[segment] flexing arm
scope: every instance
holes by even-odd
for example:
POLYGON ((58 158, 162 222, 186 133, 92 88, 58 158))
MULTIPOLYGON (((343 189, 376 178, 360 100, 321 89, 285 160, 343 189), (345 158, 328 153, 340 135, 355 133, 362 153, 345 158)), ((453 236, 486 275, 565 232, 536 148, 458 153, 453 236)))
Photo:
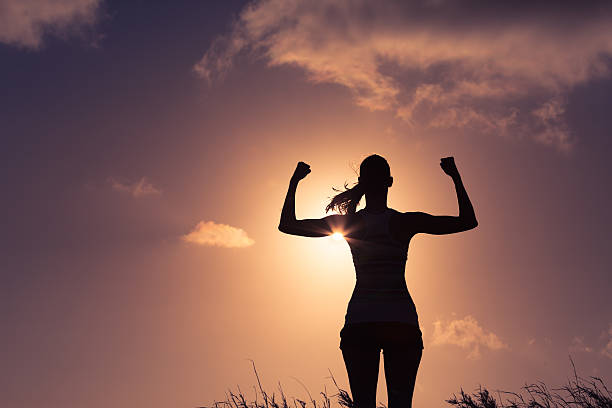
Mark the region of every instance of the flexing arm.
POLYGON ((311 172, 309 165, 303 162, 299 162, 291 179, 281 214, 281 217, 278 229, 282 232, 289 234, 310 237, 321 237, 331 235, 340 224, 342 215, 333 215, 318 219, 309 219, 297 220, 295 213, 295 195, 299 181, 311 172))
POLYGON ((459 211, 459 216, 435 216, 421 212, 404 213, 402 223, 406 228, 412 228, 415 233, 421 232, 440 235, 465 231, 475 228, 478 224, 474 210, 452 157, 442 158, 440 165, 446 174, 450 176, 454 183, 458 201, 459 211))

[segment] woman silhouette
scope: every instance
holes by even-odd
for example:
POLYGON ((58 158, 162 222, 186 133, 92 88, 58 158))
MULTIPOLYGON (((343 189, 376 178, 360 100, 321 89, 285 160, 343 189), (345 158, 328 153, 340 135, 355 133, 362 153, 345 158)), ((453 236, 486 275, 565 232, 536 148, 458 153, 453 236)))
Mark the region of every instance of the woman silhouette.
POLYGON ((357 185, 333 197, 326 210, 336 210, 340 213, 319 219, 295 219, 295 195, 298 182, 311 172, 309 164, 299 162, 291 179, 281 215, 279 230, 288 234, 310 237, 320 237, 339 232, 343 234, 350 248, 356 273, 356 284, 347 309, 344 326, 340 333, 340 347, 346 367, 354 403, 357 408, 375 408, 380 351, 383 351, 389 408, 411 407, 416 376, 423 349, 422 335, 415 306, 407 288, 404 273, 410 239, 417 233, 450 234, 476 228, 477 222, 473 208, 452 157, 441 158, 440 166, 453 180, 458 198, 459 216, 435 216, 422 212, 400 212, 387 207, 387 193, 393 182, 387 161, 379 155, 370 155, 361 162, 357 185), (363 195, 367 201, 365 208, 355 211, 363 195))

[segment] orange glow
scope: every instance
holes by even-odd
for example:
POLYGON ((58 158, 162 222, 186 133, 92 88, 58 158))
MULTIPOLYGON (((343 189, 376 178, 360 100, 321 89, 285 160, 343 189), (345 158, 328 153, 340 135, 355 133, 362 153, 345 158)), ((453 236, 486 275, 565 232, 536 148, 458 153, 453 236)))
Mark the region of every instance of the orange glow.
POLYGON ((338 232, 334 232, 331 236, 333 240, 338 241, 340 241, 344 239, 344 237, 342 233, 338 232))

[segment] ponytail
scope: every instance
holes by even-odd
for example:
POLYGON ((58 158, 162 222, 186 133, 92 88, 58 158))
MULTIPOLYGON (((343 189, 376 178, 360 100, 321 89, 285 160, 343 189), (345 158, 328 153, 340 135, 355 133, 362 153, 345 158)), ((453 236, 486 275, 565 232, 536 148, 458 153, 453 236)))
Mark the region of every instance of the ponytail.
MULTIPOLYGON (((355 214, 357 206, 365 192, 362 186, 358 183, 349 189, 347 184, 344 185, 345 191, 341 192, 333 197, 330 202, 326 207, 326 211, 335 210, 342 214, 355 214)), ((334 188, 334 191, 341 191, 339 190, 334 188)))
POLYGON ((351 188, 345 183, 343 191, 333 188, 333 190, 340 193, 334 196, 326 207, 326 211, 335 210, 342 214, 354 214, 359 203, 366 191, 377 191, 380 189, 386 189, 391 186, 393 180, 390 175, 390 168, 386 160, 382 157, 376 154, 372 154, 364 159, 360 164, 359 173, 359 179, 362 183, 357 183, 351 188))

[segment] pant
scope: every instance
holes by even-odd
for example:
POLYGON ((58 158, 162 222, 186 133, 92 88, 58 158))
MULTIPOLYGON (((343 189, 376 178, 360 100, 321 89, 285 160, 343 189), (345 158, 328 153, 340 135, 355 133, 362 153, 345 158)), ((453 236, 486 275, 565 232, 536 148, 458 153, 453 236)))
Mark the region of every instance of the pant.
POLYGON ((340 346, 348 375, 351 392, 356 408, 376 408, 376 392, 381 348, 384 356, 384 366, 388 397, 388 408, 411 408, 416 377, 423 350, 422 334, 418 326, 399 322, 370 322, 364 323, 346 324, 340 332, 341 341, 340 346))

